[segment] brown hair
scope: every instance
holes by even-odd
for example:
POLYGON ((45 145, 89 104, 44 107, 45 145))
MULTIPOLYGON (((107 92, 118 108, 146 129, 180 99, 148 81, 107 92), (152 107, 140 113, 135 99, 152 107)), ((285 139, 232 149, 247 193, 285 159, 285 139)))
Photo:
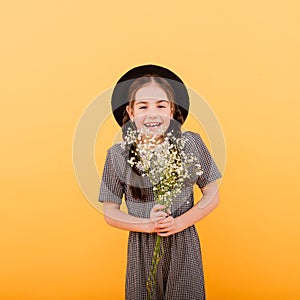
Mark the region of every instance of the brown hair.
MULTIPOLYGON (((156 75, 152 75, 148 74, 134 80, 130 86, 128 92, 128 102, 130 107, 133 108, 134 103, 136 94, 139 89, 152 83, 156 83, 158 85, 163 89, 167 96, 167 97, 171 104, 171 110, 173 114, 173 118, 176 120, 181 124, 183 124, 184 120, 183 116, 178 106, 175 102, 174 98, 174 91, 168 80, 165 79, 156 75)), ((124 110, 124 116, 122 122, 123 125, 129 121, 130 119, 128 114, 126 110, 124 110)))
MULTIPOLYGON (((181 125, 183 124, 184 120, 182 113, 179 107, 175 102, 174 91, 168 80, 157 75, 152 75, 148 74, 134 80, 130 86, 128 92, 128 104, 132 109, 134 104, 136 94, 139 89, 152 83, 156 83, 158 85, 163 89, 167 96, 167 97, 171 104, 171 110, 173 114, 173 119, 175 120, 170 120, 170 125, 167 132, 173 132, 174 137, 181 137, 181 125)), ((138 199, 141 201, 145 201, 149 194, 149 190, 142 185, 144 185, 142 176, 134 165, 132 168, 133 172, 130 176, 130 183, 129 188, 132 194, 133 198, 138 199)), ((129 116, 126 110, 124 110, 124 116, 122 122, 123 137, 127 134, 127 130, 129 126, 134 126, 132 122, 129 122, 130 120, 129 116)), ((129 150, 129 158, 133 157, 134 160, 139 159, 135 156, 136 150, 136 145, 132 144, 129 150)), ((170 140, 170 143, 174 143, 174 142, 170 140)))

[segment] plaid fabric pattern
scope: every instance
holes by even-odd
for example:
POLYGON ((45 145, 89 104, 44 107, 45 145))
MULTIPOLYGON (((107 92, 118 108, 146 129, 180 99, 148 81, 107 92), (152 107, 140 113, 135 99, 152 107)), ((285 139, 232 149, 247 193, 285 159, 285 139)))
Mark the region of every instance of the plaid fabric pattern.
MULTIPOLYGON (((199 236, 194 225, 178 233, 163 238, 164 254, 158 266, 156 290, 156 300, 205 300, 205 291, 201 252, 199 236)), ((102 202, 112 202, 121 204, 124 195, 129 214, 139 217, 148 218, 151 210, 155 203, 150 183, 146 177, 142 177, 142 183, 147 192, 147 199, 135 199, 132 195, 130 187, 140 175, 134 173, 127 162, 128 154, 118 143, 108 150, 102 178, 98 200, 102 202)), ((126 282, 126 300, 147 300, 146 283, 151 263, 156 237, 155 233, 151 234, 138 232, 129 232, 127 259, 126 282)), ((188 131, 182 134, 187 138, 184 152, 194 154, 198 159, 204 173, 189 180, 181 192, 174 201, 171 211, 173 217, 177 217, 194 206, 193 184, 197 184, 200 188, 222 176, 199 134, 188 131)))

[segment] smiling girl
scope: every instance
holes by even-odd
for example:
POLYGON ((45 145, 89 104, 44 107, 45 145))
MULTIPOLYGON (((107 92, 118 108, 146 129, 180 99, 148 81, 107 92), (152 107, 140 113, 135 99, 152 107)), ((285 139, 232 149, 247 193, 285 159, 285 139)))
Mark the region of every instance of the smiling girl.
MULTIPOLYGON (((128 161, 132 155, 132 150, 122 147, 121 143, 113 146, 108 150, 103 173, 99 197, 99 201, 103 202, 105 221, 112 226, 129 231, 126 279, 126 300, 142 300, 147 299, 147 293, 146 284, 151 264, 152 255, 157 234, 163 238, 164 253, 157 267, 157 280, 154 293, 154 299, 191 300, 205 300, 205 291, 201 252, 199 238, 194 224, 213 211, 218 204, 219 198, 216 181, 221 175, 208 150, 199 135, 189 131, 182 133, 180 129, 188 114, 189 100, 188 94, 184 85, 180 78, 168 69, 154 65, 145 65, 134 68, 121 77, 114 90, 112 97, 112 106, 114 115, 117 121, 122 128, 124 137, 129 127, 136 129, 142 134, 142 143, 147 143, 150 138, 155 138, 157 146, 170 133, 179 138, 184 137, 186 141, 184 148, 185 153, 192 153, 198 160, 204 173, 196 177, 185 185, 177 199, 168 212, 163 205, 155 204, 153 188, 139 170, 131 166, 128 161), (202 198, 194 206, 193 184, 198 185, 202 193, 202 198), (120 210, 123 195, 128 209, 128 214, 120 210)), ((158 147, 154 147, 153 151, 158 151, 158 147)))

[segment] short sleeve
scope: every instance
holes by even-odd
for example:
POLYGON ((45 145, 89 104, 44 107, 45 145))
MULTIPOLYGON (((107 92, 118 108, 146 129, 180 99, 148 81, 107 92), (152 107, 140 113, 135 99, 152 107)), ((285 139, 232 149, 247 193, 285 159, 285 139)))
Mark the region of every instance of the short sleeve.
POLYGON ((188 132, 190 137, 193 142, 191 146, 194 147, 193 152, 196 151, 196 154, 199 160, 203 174, 199 176, 196 183, 201 189, 209 183, 214 181, 222 176, 208 149, 207 148, 202 139, 198 133, 190 132, 188 132))
POLYGON ((119 173, 116 170, 116 158, 114 158, 111 149, 108 149, 105 164, 104 166, 102 178, 100 186, 100 191, 98 199, 98 201, 103 202, 112 202, 120 204, 122 203, 122 199, 124 191, 124 183, 117 174, 119 173))

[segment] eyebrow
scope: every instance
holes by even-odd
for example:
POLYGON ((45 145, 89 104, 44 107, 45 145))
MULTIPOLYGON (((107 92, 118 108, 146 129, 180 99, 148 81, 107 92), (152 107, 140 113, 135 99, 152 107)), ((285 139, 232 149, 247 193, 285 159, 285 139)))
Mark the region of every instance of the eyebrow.
MULTIPOLYGON (((136 104, 146 104, 149 102, 140 100, 135 100, 136 104)), ((169 103, 171 101, 167 100, 157 100, 156 103, 160 103, 165 102, 169 103)))

